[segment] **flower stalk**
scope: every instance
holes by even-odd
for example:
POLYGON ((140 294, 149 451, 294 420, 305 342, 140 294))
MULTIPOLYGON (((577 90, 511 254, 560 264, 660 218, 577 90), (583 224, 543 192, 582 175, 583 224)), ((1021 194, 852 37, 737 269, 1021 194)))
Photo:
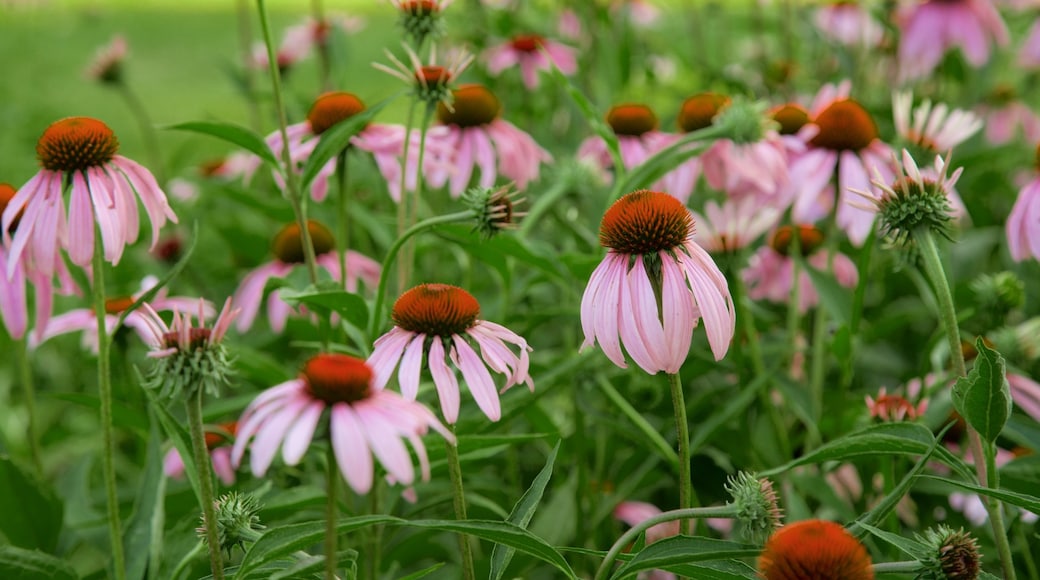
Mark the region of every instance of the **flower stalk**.
MULTIPOLYGON (((452 485, 454 510, 457 521, 465 521, 467 517, 460 461, 456 444, 451 441, 445 441, 446 455, 452 485)), ((476 580, 472 550, 468 536, 460 533, 458 537, 463 569, 463 579, 468 580, 476 580)), ((449 428, 454 435, 455 432, 455 424, 449 424, 449 428)))
POLYGON ((338 551, 338 534, 337 527, 338 511, 337 498, 339 474, 334 449, 330 441, 326 455, 327 462, 326 471, 326 492, 327 496, 326 507, 326 528, 324 541, 325 557, 325 580, 332 580, 336 579, 338 551))
MULTIPOLYGON (((691 509, 696 502, 695 493, 692 485, 690 447, 689 442, 689 432, 686 409, 681 379, 678 373, 668 374, 675 417, 677 437, 677 447, 679 462, 679 499, 680 509, 691 509)), ((685 529, 686 522, 682 522, 685 529)))
POLYGON ((205 543, 207 544, 213 580, 220 580, 224 579, 223 558, 221 551, 221 544, 217 526, 215 505, 216 499, 213 486, 213 477, 209 452, 206 444, 202 408, 203 388, 198 388, 187 398, 186 407, 194 462, 199 478, 199 493, 203 514, 203 523, 205 530, 205 543))

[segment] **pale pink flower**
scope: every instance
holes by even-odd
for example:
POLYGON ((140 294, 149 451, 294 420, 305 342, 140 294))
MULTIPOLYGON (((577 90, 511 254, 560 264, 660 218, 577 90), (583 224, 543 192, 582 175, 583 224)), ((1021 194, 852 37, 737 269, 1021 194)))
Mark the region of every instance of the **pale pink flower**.
POLYGON ((1011 372, 1007 372, 1006 377, 1014 404, 1034 420, 1040 422, 1040 384, 1027 376, 1011 372))
POLYGON ((109 43, 98 50, 86 71, 86 75, 90 79, 104 83, 116 83, 121 82, 122 66, 128 52, 126 40, 122 35, 115 35, 109 43))
POLYGON ((739 200, 727 199, 721 206, 712 200, 705 202, 704 217, 696 212, 691 212, 697 226, 694 238, 699 245, 709 252, 733 252, 749 245, 776 225, 782 214, 781 210, 763 204, 750 196, 739 200))
MULTIPOLYGON (((321 22, 309 16, 286 29, 283 39, 276 52, 277 65, 283 73, 300 61, 309 56, 313 49, 327 44, 329 35, 335 28, 346 34, 352 34, 362 29, 365 23, 362 18, 341 13, 328 14, 321 22)), ((251 64, 254 68, 263 69, 269 66, 267 50, 264 44, 258 43, 254 45, 251 64)))
MULTIPOLYGON (((823 238, 819 230, 810 226, 800 226, 796 232, 789 226, 778 228, 769 245, 762 247, 751 256, 742 276, 748 287, 748 296, 755 300, 766 300, 777 303, 789 304, 794 283, 795 262, 789 255, 794 235, 798 235, 799 249, 809 266, 833 276, 841 286, 852 288, 858 283, 858 271, 850 258, 840 253, 830 255, 821 246, 823 238)), ((819 296, 808 273, 800 268, 798 279, 798 308, 803 314, 818 304, 819 296)))
POLYGON ((1037 19, 1030 28, 1027 38, 1023 43, 1018 54, 1018 62, 1021 67, 1032 69, 1040 68, 1040 19, 1037 19))
MULTIPOLYGON (((56 336, 82 330, 82 347, 96 353, 98 348, 97 320, 93 308, 71 310, 51 318, 37 335, 36 331, 30 338, 29 345, 34 348, 56 336)), ((215 313, 213 306, 207 302, 200 304, 199 299, 181 296, 170 297, 165 287, 160 289, 149 302, 151 309, 158 311, 189 311, 201 308, 205 317, 212 317, 215 313)), ((145 293, 153 288, 158 282, 157 278, 149 276, 143 280, 139 291, 130 296, 122 296, 107 299, 105 306, 106 311, 105 320, 106 332, 110 337, 116 330, 120 315, 145 293)), ((142 307, 129 312, 123 321, 124 325, 133 329, 148 344, 152 344, 154 332, 149 310, 142 307)))
POLYGON ((788 156, 783 142, 775 131, 768 131, 761 141, 750 143, 737 143, 729 139, 718 139, 699 157, 706 183, 713 188, 724 192, 731 197, 748 197, 781 210, 790 205, 790 199, 780 199, 791 189, 788 168, 788 156))
POLYGON ((205 320, 213 315, 213 308, 205 299, 199 298, 195 309, 185 308, 181 305, 175 305, 171 308, 167 305, 166 309, 172 309, 174 313, 171 324, 167 325, 152 305, 158 301, 153 300, 142 305, 144 317, 143 322, 150 333, 143 336, 144 340, 153 350, 147 354, 151 358, 161 358, 171 356, 178 352, 189 352, 197 348, 210 347, 222 341, 233 321, 241 313, 241 308, 232 308, 232 298, 227 299, 211 328, 206 327, 205 320), (191 310, 195 311, 197 327, 192 321, 191 310))
POLYGON ((985 120, 985 137, 991 144, 1000 145, 1008 143, 1017 138, 1020 129, 1022 135, 1026 142, 1033 143, 1040 141, 1040 116, 1028 105, 1015 97, 1013 89, 1003 86, 996 90, 989 104, 982 105, 977 108, 978 112, 985 120))
POLYGON ((484 54, 489 74, 497 76, 506 69, 519 66, 524 84, 530 90, 536 89, 539 84, 538 72, 551 70, 554 65, 565 75, 573 75, 577 70, 576 52, 573 48, 537 35, 519 35, 504 43, 487 49, 484 54))
POLYGON ((615 12, 619 12, 626 16, 634 24, 639 27, 645 28, 653 26, 660 20, 661 13, 660 9, 648 0, 615 0, 612 7, 615 12))
POLYGON ((938 103, 933 107, 931 101, 926 100, 911 112, 913 95, 911 91, 893 92, 892 102, 894 123, 897 134, 911 144, 928 149, 936 153, 945 154, 968 139, 983 127, 982 119, 974 113, 958 109, 949 109, 944 103, 938 103))
POLYGON ((878 418, 884 421, 896 422, 906 420, 915 420, 921 417, 927 409, 927 399, 921 399, 916 406, 902 396, 894 394, 888 394, 886 388, 882 387, 875 398, 869 395, 865 395, 865 402, 871 418, 878 418))
MULTIPOLYGON (((303 244, 299 225, 294 222, 284 227, 276 234, 273 244, 274 260, 259 266, 245 276, 234 295, 234 302, 240 306, 241 312, 236 327, 239 332, 245 332, 250 329, 259 311, 267 281, 271 278, 287 276, 294 268, 304 262, 303 244)), ((316 257, 317 266, 329 273, 333 279, 340 280, 342 276, 340 261, 331 232, 325 226, 311 219, 307 225, 316 257)), ((350 251, 347 256, 345 290, 356 293, 359 281, 373 289, 378 283, 380 272, 380 264, 358 252, 350 251)), ((267 314, 272 330, 279 333, 283 330, 289 316, 294 310, 273 291, 267 299, 267 314)))
POLYGON ((880 23, 871 15, 870 11, 858 2, 846 0, 831 0, 815 10, 813 17, 814 23, 822 35, 835 42, 846 46, 868 48, 876 47, 880 44, 883 37, 884 31, 880 23))
POLYGON ((117 154, 118 142, 110 128, 99 120, 83 117, 70 117, 51 124, 38 141, 37 153, 42 169, 20 188, 4 210, 0 222, 4 243, 9 246, 7 277, 11 277, 18 261, 25 261, 28 271, 37 271, 50 279, 57 271, 56 264, 61 260, 60 249, 65 249, 74 264, 88 269, 93 258, 96 227, 100 230, 104 259, 114 265, 118 263, 126 245, 135 241, 139 233, 138 199, 142 202, 152 224, 152 248, 158 240, 159 230, 167 221, 177 221, 163 191, 149 171, 135 162, 117 154), (66 216, 63 192, 66 181, 71 184, 69 210, 66 216), (10 225, 20 214, 19 226, 11 239, 10 225))
POLYGON ((628 194, 613 204, 605 214, 600 227, 600 242, 610 250, 593 273, 581 301, 581 319, 584 335, 583 350, 598 342, 607 358, 621 368, 627 368, 622 346, 641 369, 653 375, 658 372, 677 373, 688 356, 694 328, 702 319, 713 355, 717 361, 725 356, 734 334, 735 316, 727 281, 708 253, 693 240, 694 219, 679 200, 665 193, 643 190, 628 194), (660 263, 660 293, 656 291, 648 273, 648 259, 660 263))
MULTIPOLYGON (((236 471, 231 462, 232 444, 237 428, 237 422, 230 422, 214 426, 214 430, 208 430, 205 434, 205 441, 211 457, 214 472, 226 486, 233 486, 236 480, 236 471)), ((163 464, 164 474, 168 477, 181 480, 186 472, 182 457, 176 448, 171 448, 164 457, 163 464)))
MULTIPOLYGON (((10 278, 6 275, 7 269, 7 250, 0 245, 0 289, 0 321, 7 330, 9 336, 16 340, 22 339, 28 327, 28 311, 26 297, 26 279, 23 264, 16 264, 10 278)), ((48 280, 42 290, 46 291, 50 289, 50 281, 48 280)))
POLYGON ((577 42, 583 39, 583 26, 580 18, 574 10, 567 8, 560 12, 557 23, 557 31, 560 36, 565 39, 577 42))
POLYGON ((820 90, 810 110, 811 123, 802 128, 802 132, 818 131, 809 141, 809 149, 791 163, 790 180, 801 186, 794 204, 796 211, 817 202, 820 195, 832 182, 836 182, 837 194, 836 220, 854 245, 861 246, 871 230, 875 217, 873 212, 849 204, 850 189, 869 190, 871 180, 869 173, 872 169, 890 181, 895 179, 891 148, 880 140, 877 127, 869 112, 856 101, 848 97, 850 86, 847 81, 837 86, 827 84, 820 90))
MULTIPOLYGON (((650 503, 637 501, 626 501, 618 504, 614 509, 613 514, 615 518, 633 527, 642 523, 648 519, 662 513, 660 509, 650 503)), ((650 544, 662 539, 679 535, 680 531, 680 522, 677 520, 653 525, 645 531, 646 544, 650 544)), ((648 580, 674 580, 678 577, 672 573, 656 569, 639 577, 648 580)))
POLYGON ((1000 14, 990 0, 925 0, 903 10, 898 16, 897 21, 901 34, 898 56, 900 69, 900 80, 905 81, 913 80, 927 76, 941 61, 946 52, 959 46, 968 64, 976 68, 981 67, 989 60, 991 43, 1003 46, 1009 42, 1008 31, 1000 14))
POLYGON ((519 189, 525 189, 528 183, 538 178, 541 164, 552 160, 552 156, 535 142, 530 135, 500 117, 501 106, 497 97, 482 85, 468 84, 455 89, 452 110, 442 104, 438 108, 438 117, 447 131, 434 134, 426 145, 444 153, 438 155, 447 162, 430 170, 427 178, 433 187, 440 187, 447 183, 452 197, 460 196, 469 184, 475 168, 480 168, 479 187, 490 188, 495 184, 498 173, 515 182, 519 189))
POLYGON ((1040 175, 1031 181, 1022 188, 1008 217, 1005 226, 1009 252, 1013 260, 1020 262, 1030 258, 1040 261, 1040 175))
POLYGON ((506 380, 501 392, 524 382, 532 392, 535 386, 529 374, 529 346, 523 338, 502 325, 479 319, 479 304, 473 296, 461 288, 442 284, 423 284, 409 290, 400 296, 394 305, 392 315, 395 326, 376 341, 368 362, 374 371, 373 388, 384 389, 397 368, 398 383, 402 394, 409 401, 417 398, 423 359, 431 375, 439 397, 443 416, 448 423, 456 424, 460 405, 460 390, 455 372, 447 363, 448 359, 461 372, 463 379, 482 412, 493 422, 501 418, 500 400, 490 371, 504 375, 506 380), (519 348, 519 356, 509 348, 509 344, 519 348), (479 346, 479 356, 473 345, 479 346))
POLYGON ((374 476, 373 455, 386 470, 393 482, 408 486, 415 482, 415 470, 405 440, 418 457, 421 480, 429 481, 430 467, 422 437, 431 427, 454 445, 455 438, 426 407, 390 391, 377 388, 372 384, 373 372, 364 361, 340 354, 318 354, 305 364, 299 377, 272 387, 262 393, 247 407, 238 423, 239 427, 232 453, 232 465, 237 468, 241 464, 246 448, 251 448, 250 467, 256 478, 265 475, 279 451, 285 464, 291 466, 299 463, 310 445, 323 415, 328 410, 329 437, 340 472, 355 493, 365 494, 371 489, 374 476))

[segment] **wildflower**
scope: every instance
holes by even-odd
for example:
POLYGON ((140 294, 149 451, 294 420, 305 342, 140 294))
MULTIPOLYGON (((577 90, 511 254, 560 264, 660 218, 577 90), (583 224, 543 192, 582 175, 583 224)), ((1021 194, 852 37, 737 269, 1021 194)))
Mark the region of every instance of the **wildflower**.
POLYGON ((1008 85, 1000 84, 986 99, 986 103, 977 108, 985 120, 985 137, 991 143, 997 145, 1005 144, 1015 139, 1020 129, 1022 135, 1027 142, 1034 143, 1040 140, 1040 116, 1026 103, 1019 98, 1014 88, 1008 85))
POLYGON ((623 196, 607 210, 600 227, 600 243, 610 251, 593 273, 582 298, 581 319, 585 338, 582 350, 598 342, 607 358, 623 369, 627 367, 621 345, 638 365, 649 374, 678 372, 688 354, 693 330, 699 319, 703 320, 710 347, 717 361, 725 355, 734 334, 735 320, 731 298, 726 280, 707 252, 693 240, 694 219, 681 202, 665 193, 642 190, 623 196))
POLYGON ((886 388, 882 387, 879 391, 876 399, 869 395, 865 396, 865 402, 871 418, 878 418, 884 421, 898 422, 905 420, 915 420, 922 417, 927 407, 927 399, 921 399, 916 406, 900 395, 887 393, 886 388))
POLYGON ((822 520, 807 520, 783 526, 771 536, 758 559, 759 574, 766 580, 800 580, 806 578, 817 580, 872 580, 874 576, 869 555, 863 545, 839 524, 822 520))
POLYGON ((466 84, 453 91, 452 109, 439 102, 437 109, 437 118, 448 130, 431 138, 439 149, 450 153, 448 161, 441 170, 433 170, 429 176, 429 183, 436 188, 450 183, 449 192, 456 198, 466 189, 476 166, 480 168, 479 187, 487 188, 493 187, 499 171, 507 178, 515 182, 520 189, 525 189, 529 182, 538 179, 540 164, 552 161, 552 156, 535 142, 530 135, 500 117, 501 105, 496 96, 484 86, 476 84, 466 84))
POLYGON ((416 480, 414 466, 403 440, 407 440, 419 461, 422 480, 429 480, 429 463, 421 437, 431 427, 454 445, 454 437, 423 405, 406 399, 395 393, 376 387, 373 381, 373 369, 362 360, 340 354, 326 353, 314 356, 305 363, 299 377, 272 387, 259 395, 245 410, 239 422, 238 436, 232 451, 232 463, 237 469, 248 446, 251 450, 250 467, 255 477, 263 477, 279 450, 286 465, 297 465, 309 446, 323 417, 327 415, 329 437, 341 474, 356 493, 365 494, 371 489, 373 478, 373 454, 396 482, 408 486, 416 480))
POLYGON ((410 85, 418 99, 431 107, 441 102, 450 108, 453 96, 452 89, 458 77, 472 62, 474 57, 463 50, 454 51, 449 55, 447 66, 437 64, 436 48, 431 48, 431 56, 428 64, 424 64, 410 47, 404 47, 409 63, 407 65, 386 50, 386 55, 394 66, 393 68, 379 63, 373 63, 374 67, 399 79, 410 85))
POLYGON ((869 10, 854 0, 829 0, 815 10, 813 18, 815 25, 822 35, 837 43, 851 47, 870 48, 879 46, 882 40, 884 31, 879 22, 870 14, 869 10))
POLYGON ((945 104, 939 103, 933 107, 930 101, 926 100, 914 109, 911 123, 911 111, 913 96, 910 91, 894 92, 892 99, 894 121, 897 134, 909 143, 936 153, 945 154, 965 141, 981 129, 983 125, 982 120, 972 112, 956 109, 950 110, 945 104))
POLYGON ((733 498, 732 504, 737 508, 737 522, 740 535, 749 541, 758 544, 763 542, 773 533, 782 526, 782 510, 779 506, 778 497, 771 481, 766 478, 759 479, 745 472, 740 472, 736 475, 729 477, 725 489, 733 498))
MULTIPOLYGON (((260 308, 266 284, 270 278, 287 276, 297 265, 305 262, 304 247, 299 224, 294 222, 285 226, 275 235, 272 246, 275 259, 256 268, 244 277, 234 296, 234 301, 242 309, 236 327, 240 332, 246 332, 252 325, 260 308)), ((308 220, 308 229, 318 266, 326 271, 336 280, 343 279, 332 233, 322 224, 313 220, 308 220)), ((381 268, 377 262, 357 252, 349 251, 346 260, 345 289, 350 292, 357 292, 359 280, 369 287, 377 286, 381 268)), ((267 312, 270 325, 275 332, 282 332, 292 308, 278 297, 276 293, 272 293, 267 300, 267 312)))
POLYGON ((644 28, 653 27, 660 19, 660 9, 647 0, 615 0, 612 4, 611 11, 623 13, 621 14, 637 26, 644 28))
MULTIPOLYGON (((244 550, 246 542, 254 543, 265 528, 260 522, 259 513, 262 508, 259 502, 253 494, 234 491, 223 495, 215 502, 216 512, 216 522, 218 533, 218 540, 222 549, 230 556, 231 552, 236 546, 244 550)), ((204 525, 196 530, 200 538, 205 542, 207 537, 204 525)))
POLYGON ((499 395, 489 370, 506 376, 504 391, 516 384, 525 383, 533 392, 534 386, 529 373, 529 347, 524 339, 504 326, 478 318, 480 313, 479 303, 471 294, 458 287, 441 284, 422 284, 407 291, 398 298, 393 307, 392 316, 395 326, 376 341, 368 362, 375 373, 373 388, 382 389, 398 368, 398 382, 402 395, 409 400, 415 400, 418 394, 420 372, 424 356, 439 397, 443 416, 447 422, 453 424, 457 421, 460 403, 460 390, 455 373, 447 364, 448 359, 458 369, 481 411, 493 422, 501 418, 499 395), (506 345, 519 346, 519 357, 506 345), (480 348, 480 356, 471 345, 471 341, 480 348))
POLYGON ((450 5, 452 0, 389 0, 399 13, 399 22, 407 36, 411 37, 415 46, 422 46, 427 38, 436 38, 444 34, 444 27, 441 12, 450 5))
POLYGON ((9 247, 7 276, 11 276, 18 261, 26 261, 28 269, 40 272, 49 279, 57 270, 55 264, 61 260, 59 248, 64 248, 74 264, 86 268, 91 262, 94 250, 96 220, 104 250, 104 259, 114 265, 118 263, 126 245, 135 241, 140 230, 136 196, 141 200, 152 224, 152 248, 158 240, 159 229, 168 221, 177 221, 164 193, 148 170, 128 158, 118 155, 118 141, 110 128, 101 121, 85 117, 70 117, 51 124, 38 141, 37 153, 42 169, 20 188, 4 210, 0 227, 5 245, 9 247), (66 182, 71 184, 69 210, 66 216, 63 195, 66 182), (9 228, 23 210, 23 215, 12 240, 9 228))
POLYGON ((808 141, 809 149, 793 162, 789 172, 791 181, 800 185, 799 199, 795 200, 795 212, 801 214, 805 204, 816 203, 821 193, 835 180, 838 195, 836 218, 838 225, 843 228, 854 245, 862 245, 870 231, 874 218, 873 213, 847 203, 850 188, 867 189, 870 185, 868 169, 872 167, 881 175, 889 179, 894 178, 891 149, 878 138, 878 129, 869 112, 858 102, 848 97, 850 85, 846 82, 838 86, 826 85, 818 94, 810 110, 811 124, 803 127, 802 131, 818 131, 808 141))
POLYGON ((927 76, 940 62, 947 51, 959 46, 969 65, 978 68, 985 64, 990 57, 990 42, 1003 46, 1009 41, 1007 28, 997 9, 990 0, 927 0, 908 7, 897 16, 897 23, 900 29, 900 41, 898 55, 900 70, 900 79, 905 82, 927 76))
MULTIPOLYGON (((1025 260, 1031 257, 1036 260, 1040 260, 1040 173, 1020 190, 1005 225, 1008 249, 1012 259, 1018 262, 1025 260)), ((1040 144, 1036 149, 1035 169, 1040 172, 1040 144)))
POLYGON ((478 232, 486 239, 490 239, 503 229, 515 229, 517 220, 525 214, 516 211, 516 207, 526 199, 516 197, 520 194, 512 189, 511 184, 496 189, 484 188, 472 188, 462 197, 473 212, 476 223, 474 230, 478 232))
MULTIPOLYGON (((233 421, 214 426, 205 433, 205 442, 210 455, 214 472, 226 486, 233 486, 236 480, 235 470, 231 463, 231 447, 237 428, 237 422, 233 421)), ((168 477, 179 479, 184 478, 185 468, 182 457, 176 448, 171 448, 164 457, 163 466, 164 474, 168 477)))
MULTIPOLYGON (((275 55, 277 66, 281 75, 288 74, 296 64, 308 57, 315 47, 323 47, 327 45, 330 32, 336 28, 347 34, 356 32, 363 28, 365 22, 359 18, 343 14, 330 14, 320 21, 309 16, 287 28, 275 55)), ((256 43, 253 47, 250 66, 256 69, 267 69, 269 65, 267 47, 262 43, 256 43)))
POLYGON ((921 563, 937 578, 948 580, 974 580, 979 577, 981 556, 977 541, 970 534, 962 529, 955 531, 946 525, 941 525, 936 528, 928 529, 923 537, 919 536, 932 551, 931 556, 921 563))
MULTIPOLYGON (((812 267, 825 272, 831 272, 840 285, 850 288, 855 287, 858 282, 858 273, 855 265, 850 258, 841 253, 830 254, 822 247, 823 233, 813 226, 785 226, 777 229, 767 246, 762 247, 752 255, 742 275, 748 287, 748 296, 754 300, 764 300, 784 304, 789 303, 794 283, 794 261, 791 255, 794 235, 798 237, 800 253, 812 267)), ((798 311, 804 313, 819 303, 819 296, 808 273, 802 269, 798 274, 798 311)))
MULTIPOLYGON (((43 328, 30 337, 29 346, 34 348, 53 337, 76 331, 82 331, 82 347, 96 353, 98 346, 97 324, 94 310, 91 308, 71 310, 51 318, 43 328)), ((105 322, 107 335, 112 336, 115 331, 120 315, 159 282, 155 277, 149 276, 142 281, 139 291, 130 296, 116 296, 107 299, 105 303, 105 322)), ((169 297, 167 288, 160 288, 150 302, 151 308, 157 311, 186 311, 198 308, 199 303, 197 298, 183 297, 169 297)), ((146 343, 151 340, 151 328, 147 314, 140 309, 135 309, 125 316, 123 323, 134 330, 146 343)), ((204 317, 212 317, 215 312, 211 304, 205 302, 204 317)))
POLYGON ((123 64, 127 54, 127 44, 125 38, 121 35, 115 35, 109 44, 99 49, 86 72, 88 78, 106 84, 118 84, 122 82, 123 64))
POLYGON ((519 66, 524 85, 532 91, 539 86, 538 72, 549 71, 555 66, 564 75, 573 75, 577 69, 575 49, 535 34, 515 35, 511 40, 499 45, 488 48, 484 55, 489 73, 493 76, 497 76, 506 69, 519 66))
POLYGON ((748 246, 776 224, 781 216, 781 211, 776 208, 762 204, 754 198, 747 197, 738 200, 726 199, 721 206, 712 200, 705 202, 704 217, 696 212, 692 212, 693 220, 700 226, 695 235, 697 243, 710 253, 727 252, 734 252, 748 246))
POLYGON ((1040 68, 1040 19, 1033 23, 1026 38, 1021 47, 1018 56, 1018 61, 1019 65, 1025 68, 1033 69, 1040 68))

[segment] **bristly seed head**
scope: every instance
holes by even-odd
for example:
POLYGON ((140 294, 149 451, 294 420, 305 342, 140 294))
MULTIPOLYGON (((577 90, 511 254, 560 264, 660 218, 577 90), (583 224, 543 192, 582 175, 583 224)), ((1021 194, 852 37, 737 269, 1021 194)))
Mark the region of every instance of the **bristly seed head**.
POLYGON ((321 353, 306 361, 302 371, 302 377, 309 393, 314 397, 330 404, 339 403, 354 403, 368 398, 371 393, 372 370, 363 360, 337 353, 321 353))
POLYGON ((399 22, 406 35, 410 37, 416 46, 421 46, 427 38, 435 38, 441 36, 444 32, 441 10, 448 3, 441 0, 400 0, 396 2, 399 12, 399 22))
POLYGON ((648 106, 641 104, 623 104, 612 107, 605 118, 607 122, 616 135, 639 136, 657 129, 658 125, 658 120, 655 114, 648 106))
POLYGON ((809 123, 809 115, 807 110, 796 104, 790 103, 781 106, 773 110, 771 114, 773 120, 777 122, 780 128, 778 132, 782 135, 790 135, 798 133, 802 127, 809 123))
MULTIPOLYGON (((273 252, 279 261, 285 263, 303 263, 305 259, 303 242, 300 228, 298 223, 294 222, 283 227, 276 235, 273 242, 273 252)), ((333 250, 335 246, 334 239, 330 230, 322 224, 313 220, 308 220, 308 230, 316 256, 324 254, 333 250)))
POLYGON ((529 34, 527 35, 520 35, 514 36, 511 42, 512 47, 517 51, 530 53, 537 52, 544 43, 544 38, 538 35, 529 34))
POLYGON ((782 524, 782 510, 779 506, 777 494, 770 480, 765 478, 759 479, 745 472, 739 472, 737 475, 729 478, 725 488, 733 499, 732 504, 738 509, 737 522, 738 532, 745 540, 755 544, 763 544, 782 524))
POLYGON ((856 101, 851 99, 845 99, 833 103, 821 112, 813 122, 819 127, 819 131, 810 141, 812 146, 839 151, 849 150, 858 151, 867 147, 879 136, 877 127, 870 113, 856 101))
POLYGON ((947 580, 974 580, 978 578, 981 567, 981 556, 977 542, 970 534, 962 529, 956 530, 944 525, 940 525, 936 528, 926 530, 924 536, 918 535, 918 539, 929 546, 932 551, 932 555, 922 562, 925 566, 929 575, 923 577, 947 580))
POLYGON ((687 98, 682 105, 678 116, 677 123, 682 132, 691 132, 711 126, 715 117, 730 101, 729 97, 717 93, 705 92, 687 98))
POLYGON ((823 232, 819 229, 812 225, 800 225, 795 227, 789 226, 781 226, 776 230, 769 243, 770 247, 778 253, 784 256, 789 256, 794 244, 795 237, 797 236, 799 253, 804 257, 809 256, 821 246, 824 240, 823 232))
POLYGON ((488 188, 474 187, 463 194, 463 200, 473 213, 476 222, 474 230, 478 232, 486 239, 490 239, 504 229, 516 229, 519 218, 527 214, 516 211, 517 206, 526 199, 518 197, 520 193, 512 189, 512 183, 498 188, 488 188))
POLYGON ((454 99, 452 105, 454 110, 449 109, 442 101, 437 104, 437 116, 440 122, 465 128, 486 125, 492 122, 499 116, 501 109, 500 101, 492 92, 483 85, 475 84, 466 84, 458 87, 453 93, 454 99))
POLYGON ((609 208, 602 219, 599 236, 601 245, 623 254, 654 254, 680 247, 689 236, 693 227, 693 218, 682 202, 666 193, 643 190, 639 190, 623 196, 609 208))
MULTIPOLYGON (((212 333, 211 329, 200 327, 194 327, 190 329, 188 350, 195 350, 207 347, 209 339, 212 333)), ((180 348, 179 340, 180 334, 174 330, 163 335, 164 348, 180 348)))
POLYGON ((366 105, 355 95, 348 92, 337 91, 324 93, 315 100, 307 116, 312 132, 316 135, 320 135, 337 124, 364 111, 366 105))
POLYGON ((43 168, 50 171, 67 172, 81 171, 108 163, 118 151, 119 143, 111 129, 104 123, 96 119, 85 117, 70 117, 52 123, 45 131, 38 141, 36 149, 38 158, 43 168))
POLYGON ((393 307, 392 316, 395 325, 407 331, 444 338, 463 333, 474 325, 480 312, 478 301, 468 292, 458 287, 444 284, 423 284, 408 290, 398 298, 393 307))

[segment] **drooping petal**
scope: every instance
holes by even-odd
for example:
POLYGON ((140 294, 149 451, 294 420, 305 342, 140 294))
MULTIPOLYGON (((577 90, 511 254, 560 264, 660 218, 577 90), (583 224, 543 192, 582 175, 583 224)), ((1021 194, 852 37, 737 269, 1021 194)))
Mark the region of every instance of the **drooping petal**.
POLYGON ((620 331, 622 343, 630 356, 643 370, 652 375, 664 369, 663 359, 660 355, 665 354, 668 349, 664 342, 664 332, 661 326, 656 299, 644 266, 642 257, 638 256, 633 267, 621 285, 620 331))
POLYGON ((480 358, 464 338, 458 335, 452 335, 452 341, 454 353, 453 361, 461 372, 466 384, 479 407, 490 420, 497 421, 501 418, 500 404, 497 392, 492 377, 480 358))
POLYGON ((309 401, 286 434, 282 448, 282 455, 284 463, 291 466, 299 463, 311 442, 323 411, 326 405, 321 401, 309 401))
POLYGON ((407 450, 392 422, 385 420, 379 413, 377 409, 373 408, 366 402, 359 402, 353 408, 364 429, 365 436, 371 449, 380 462, 397 481, 405 485, 410 485, 414 480, 414 468, 407 450))
POLYGON ((699 316, 692 294, 686 282, 686 277, 673 256, 664 252, 660 253, 662 281, 662 313, 664 340, 669 350, 664 372, 671 374, 677 373, 688 355, 694 327, 699 316))
POLYGON ((372 389, 383 389, 389 381, 401 358, 405 348, 415 335, 396 326, 375 341, 372 353, 366 362, 373 373, 371 384, 372 389))
POLYGON ((332 406, 330 424, 330 433, 335 457, 341 473, 354 491, 360 494, 366 494, 371 488, 373 477, 373 460, 362 425, 353 409, 347 403, 337 403, 332 406))
POLYGON ((679 261, 692 291, 702 318, 711 349, 716 360, 721 360, 725 355, 735 332, 735 316, 732 306, 732 300, 725 278, 709 255, 695 243, 689 241, 683 244, 686 255, 679 255, 679 261))
POLYGON ((427 361, 440 401, 442 413, 447 422, 453 424, 457 421, 460 407, 460 389, 455 375, 446 362, 444 349, 441 338, 437 337, 432 341, 427 361))

